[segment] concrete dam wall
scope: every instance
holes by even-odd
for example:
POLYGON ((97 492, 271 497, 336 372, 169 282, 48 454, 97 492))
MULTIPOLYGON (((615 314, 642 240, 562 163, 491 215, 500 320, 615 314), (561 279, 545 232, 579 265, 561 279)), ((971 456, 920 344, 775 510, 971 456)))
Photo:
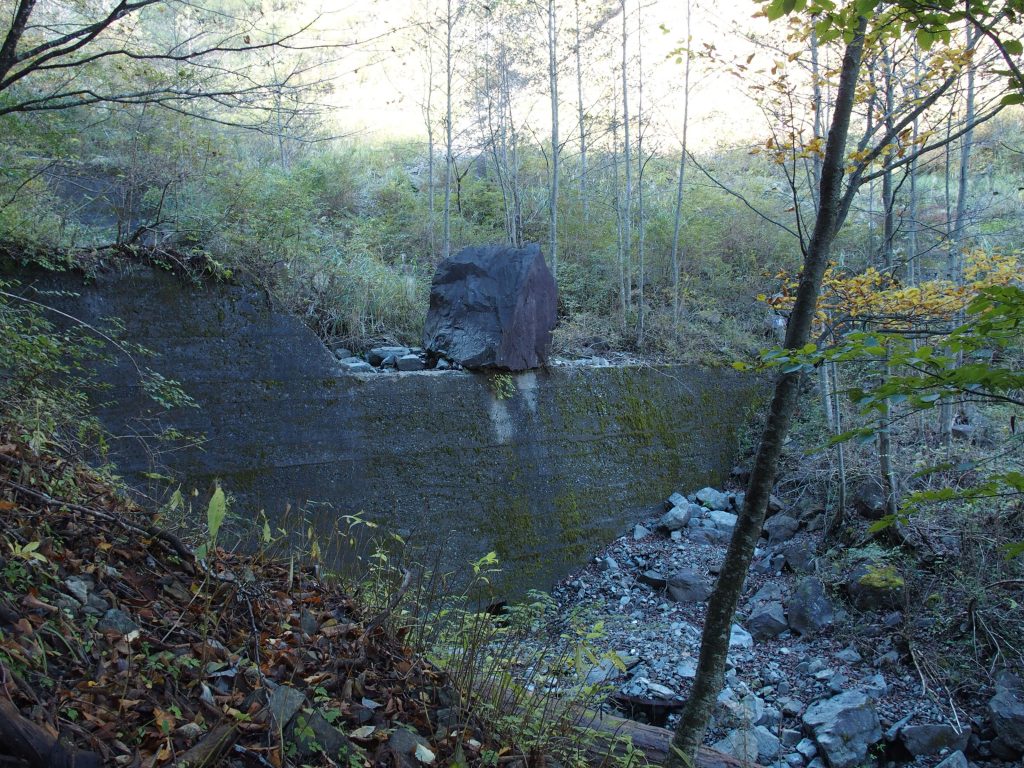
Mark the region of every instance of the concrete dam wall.
POLYGON ((132 437, 166 426, 206 438, 200 447, 186 446, 158 454, 162 468, 183 479, 183 489, 199 488, 196 506, 202 510, 215 477, 232 497, 235 513, 254 517, 261 510, 295 529, 298 510, 321 532, 330 533, 343 515, 359 514, 429 550, 447 541, 445 565, 461 567, 493 549, 502 561, 501 589, 512 595, 531 587, 546 589, 675 491, 720 483, 734 461, 738 434, 759 391, 759 382, 729 370, 694 367, 555 367, 497 380, 492 375, 447 371, 344 375, 328 350, 298 319, 273 310, 264 293, 245 286, 191 283, 149 268, 133 267, 84 280, 74 275, 18 274, 20 292, 96 326, 117 317, 125 338, 156 353, 144 365, 177 382, 201 406, 162 413, 142 391, 135 367, 123 354, 98 364, 100 378, 109 386, 100 396, 100 419, 113 434, 112 457, 127 480, 140 485, 154 468, 152 453, 132 437))

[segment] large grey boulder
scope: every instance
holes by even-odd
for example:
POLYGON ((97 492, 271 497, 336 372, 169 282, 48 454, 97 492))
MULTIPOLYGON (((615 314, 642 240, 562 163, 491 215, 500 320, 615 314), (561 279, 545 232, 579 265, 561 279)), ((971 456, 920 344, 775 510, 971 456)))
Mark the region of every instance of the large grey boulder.
POLYGON ((882 738, 882 731, 872 698, 860 691, 850 691, 834 697, 816 702, 804 712, 802 719, 805 730, 813 735, 819 750, 831 768, 852 768, 860 765, 865 761, 870 747, 882 738))
POLYGON ((667 581, 667 591, 672 600, 682 603, 695 603, 704 601, 709 597, 712 587, 710 580, 700 572, 693 570, 683 570, 672 575, 667 581))
POLYGON ((780 514, 767 519, 762 529, 768 538, 769 544, 778 544, 791 540, 800 528, 800 521, 792 516, 780 514))
POLYGON ((1008 672, 1004 672, 996 680, 996 693, 988 703, 988 707, 993 727, 1004 746, 1018 753, 1024 753, 1024 688, 1019 678, 1008 672))
POLYGON ((733 505, 729 494, 709 487, 706 487, 696 492, 695 497, 697 502, 708 509, 716 511, 729 511, 733 505))
POLYGON ((788 628, 782 604, 778 602, 770 602, 755 609, 745 623, 746 627, 753 637, 759 640, 763 640, 778 636, 788 628))
POLYGON ((802 635, 809 635, 818 632, 832 624, 834 617, 833 607, 825 593, 824 586, 819 579, 812 577, 806 577, 797 586, 787 605, 789 626, 802 635))
POLYGON ((659 520, 658 527, 669 532, 685 528, 694 515, 694 511, 700 512, 700 508, 685 501, 681 505, 673 507, 664 514, 659 520))
POLYGON ((532 244, 521 248, 502 246, 469 247, 441 262, 436 269, 431 286, 429 308, 424 328, 423 345, 430 353, 455 361, 467 368, 493 368, 516 371, 539 367, 546 362, 557 317, 557 287, 537 244, 532 244))
POLYGON ((960 731, 948 724, 922 724, 905 726, 900 732, 900 739, 910 754, 914 756, 926 755, 927 756, 939 754, 945 750, 960 751, 966 749, 970 734, 970 730, 960 731))

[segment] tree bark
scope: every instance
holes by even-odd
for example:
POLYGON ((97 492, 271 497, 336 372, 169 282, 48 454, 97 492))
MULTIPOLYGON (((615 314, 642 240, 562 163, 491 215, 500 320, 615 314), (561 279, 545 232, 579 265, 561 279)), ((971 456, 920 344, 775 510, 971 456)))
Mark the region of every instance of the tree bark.
POLYGON ((548 0, 548 37, 549 59, 549 84, 551 107, 551 143, 552 161, 549 206, 549 254, 551 261, 552 274, 557 284, 558 270, 558 241, 557 237, 560 151, 559 124, 557 44, 557 6, 555 0, 548 0))
POLYGON ((576 23, 575 36, 575 57, 577 81, 577 102, 580 149, 579 195, 584 223, 589 222, 589 207, 587 183, 588 166, 587 151, 587 141, 584 102, 581 42, 581 27, 580 0, 575 0, 575 19, 576 23))
MULTIPOLYGON (((708 604, 696 677, 693 689, 672 742, 672 751, 665 762, 669 768, 687 768, 693 765, 723 681, 731 627, 735 611, 763 523, 779 459, 799 392, 800 374, 790 373, 777 375, 773 397, 745 497, 719 576, 708 604)), ((790 317, 784 347, 796 350, 806 344, 810 334, 821 284, 841 218, 840 214, 846 146, 862 58, 867 20, 862 16, 844 53, 836 102, 823 160, 818 210, 812 235, 807 248, 794 306, 790 317)))
POLYGON ((684 187, 687 153, 688 115, 690 87, 691 55, 690 51, 691 37, 691 0, 686 0, 686 34, 683 97, 682 133, 674 215, 671 261, 673 294, 673 330, 678 333, 680 321, 680 280, 681 276, 680 237, 684 187))

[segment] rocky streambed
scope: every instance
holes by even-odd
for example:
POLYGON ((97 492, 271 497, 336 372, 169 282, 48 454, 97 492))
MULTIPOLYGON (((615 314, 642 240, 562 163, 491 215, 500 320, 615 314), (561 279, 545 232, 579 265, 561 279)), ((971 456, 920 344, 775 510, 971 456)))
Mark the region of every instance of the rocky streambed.
MULTIPOLYGON (((822 517, 791 514, 774 498, 733 630, 726 685, 720 696, 706 742, 741 759, 788 768, 852 768, 863 765, 976 766, 1020 765, 1024 746, 1024 691, 1018 678, 1003 672, 985 697, 969 701, 954 700, 932 685, 907 637, 927 630, 927 619, 908 619, 901 607, 903 583, 863 564, 850 566, 839 584, 832 569, 826 577, 814 557, 822 517)), ((612 705, 630 717, 673 728, 695 674, 706 604, 736 519, 743 495, 706 488, 688 496, 673 494, 666 504, 667 511, 613 542, 586 567, 559 583, 553 594, 564 611, 584 609, 585 621, 603 626, 602 636, 592 641, 595 654, 617 653, 629 668, 625 673, 607 658, 588 672, 588 682, 613 685, 612 705)))

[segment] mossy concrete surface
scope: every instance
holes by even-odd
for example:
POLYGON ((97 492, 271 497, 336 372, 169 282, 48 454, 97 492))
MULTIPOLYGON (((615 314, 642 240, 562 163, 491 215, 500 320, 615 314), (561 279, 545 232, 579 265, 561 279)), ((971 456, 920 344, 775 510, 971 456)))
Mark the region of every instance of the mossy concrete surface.
POLYGON ((459 569, 493 549, 502 561, 501 590, 511 596, 532 587, 545 589, 643 516, 651 514, 672 491, 720 484, 734 459, 738 435, 763 384, 729 370, 694 367, 561 367, 511 376, 513 385, 484 374, 437 372, 348 375, 341 372, 328 350, 299 320, 273 310, 263 292, 241 286, 195 285, 147 268, 136 268, 87 281, 73 276, 22 277, 42 291, 34 297, 94 325, 112 316, 123 324, 123 337, 156 353, 143 364, 179 382, 201 407, 163 413, 142 393, 134 366, 123 354, 98 366, 108 388, 99 394, 101 418, 114 435, 113 455, 120 472, 140 485, 154 471, 176 475, 203 500, 216 478, 231 494, 235 511, 255 518, 259 510, 298 533, 305 520, 330 537, 342 515, 360 515, 402 535, 428 555, 443 548, 443 565, 459 569), (204 438, 200 445, 164 444, 135 439, 169 427, 204 438), (75 292, 73 296, 44 293, 49 288, 75 292))

